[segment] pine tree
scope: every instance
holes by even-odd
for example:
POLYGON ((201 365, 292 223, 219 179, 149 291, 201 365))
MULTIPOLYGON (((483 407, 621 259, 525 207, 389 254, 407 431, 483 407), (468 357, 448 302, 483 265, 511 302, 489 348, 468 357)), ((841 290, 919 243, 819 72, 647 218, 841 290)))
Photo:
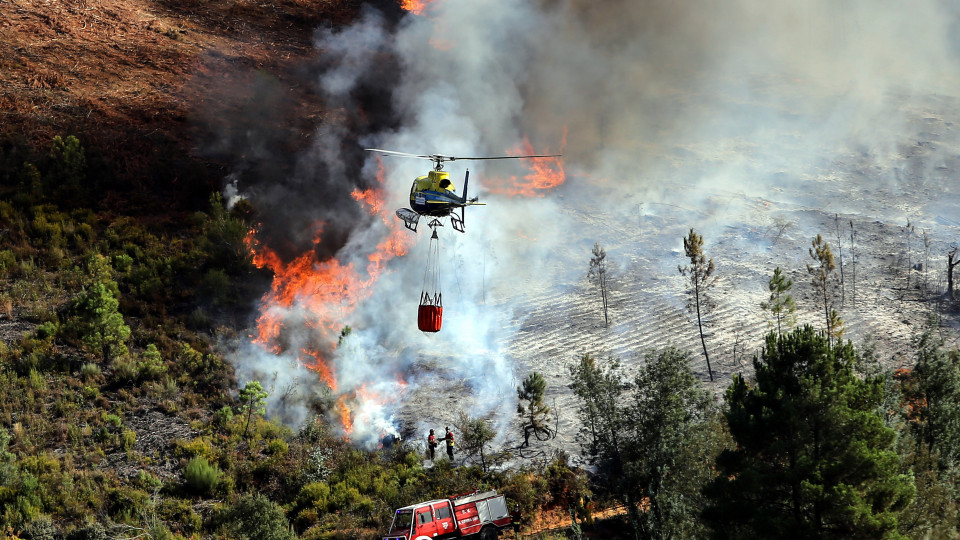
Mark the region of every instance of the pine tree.
POLYGON ((63 199, 70 201, 78 196, 86 175, 87 164, 84 150, 78 138, 70 134, 65 139, 60 136, 54 136, 48 155, 48 164, 47 183, 50 191, 58 191, 63 199))
POLYGON ((712 502, 703 515, 714 530, 714 538, 898 538, 897 514, 915 495, 911 476, 900 473, 900 460, 892 448, 896 433, 885 425, 877 409, 884 398, 882 377, 861 379, 852 371, 857 356, 851 344, 834 344, 807 325, 785 335, 768 334, 762 355, 754 358, 755 383, 737 375, 727 391, 725 415, 737 449, 723 451, 716 460, 718 475, 705 492, 712 502))
POLYGON ((914 384, 906 396, 909 402, 917 405, 916 420, 913 425, 917 440, 925 444, 929 451, 937 455, 942 469, 960 468, 960 354, 955 350, 950 352, 944 351, 942 341, 937 338, 932 330, 926 330, 917 341, 917 359, 912 378, 914 384))
POLYGON ((242 410, 246 417, 243 435, 246 439, 251 420, 255 414, 264 414, 266 410, 266 399, 269 395, 262 387, 260 381, 248 381, 239 393, 239 399, 242 406, 242 410))
POLYGON ((578 411, 581 421, 579 438, 587 441, 581 451, 597 469, 599 483, 624 502, 635 537, 639 536, 640 519, 635 491, 625 476, 627 455, 630 442, 627 434, 629 423, 622 400, 622 395, 630 387, 620 370, 620 361, 611 358, 599 364, 591 354, 584 354, 577 364, 569 366, 572 381, 569 386, 581 402, 578 411))
POLYGON ((713 473, 711 463, 718 451, 719 439, 712 410, 711 398, 689 368, 690 354, 674 348, 668 348, 647 356, 644 366, 635 378, 631 402, 625 412, 630 424, 627 458, 627 476, 630 488, 645 498, 646 511, 638 515, 643 537, 660 539, 702 537, 704 532, 698 516, 706 501, 700 492, 713 473))
POLYGON ((542 435, 547 438, 552 434, 546 424, 546 417, 551 409, 543 403, 546 384, 545 379, 538 372, 532 372, 522 381, 522 385, 517 388, 518 400, 517 412, 525 421, 522 426, 524 434, 524 447, 529 446, 529 439, 531 432, 539 439, 542 435))
POLYGON ((130 328, 124 323, 123 316, 118 312, 119 303, 108 283, 103 281, 97 281, 88 287, 84 288, 73 302, 71 319, 68 324, 88 349, 97 354, 106 362, 127 352, 126 341, 130 335, 130 328))
POLYGON ((840 340, 844 331, 842 319, 833 307, 833 295, 835 286, 833 275, 836 267, 830 245, 818 234, 812 242, 812 246, 809 250, 810 257, 817 263, 814 265, 807 264, 807 269, 812 279, 812 283, 819 298, 820 306, 824 312, 827 336, 831 339, 840 340))
POLYGON ((781 269, 777 267, 768 283, 768 289, 770 293, 769 300, 760 304, 762 308, 771 312, 776 320, 777 334, 782 336, 782 323, 792 326, 795 320, 796 305, 793 297, 789 294, 793 284, 792 280, 786 277, 782 274, 781 269))
POLYGON ((591 354, 584 354, 577 363, 568 367, 571 377, 570 387, 581 402, 578 412, 580 419, 580 439, 587 441, 583 449, 593 462, 604 464, 604 468, 616 470, 622 469, 620 434, 624 422, 619 405, 622 393, 627 386, 620 369, 619 361, 612 359, 598 362, 591 354))
POLYGON ((592 279, 597 285, 601 295, 605 326, 609 326, 608 309, 608 277, 606 263, 606 252, 599 243, 595 243, 592 253, 592 257, 589 264, 588 278, 592 279))
POLYGON ((691 286, 689 291, 691 298, 688 307, 697 315, 698 328, 704 355, 706 360, 710 381, 714 380, 708 352, 705 341, 703 325, 703 317, 711 304, 706 294, 709 287, 713 282, 714 263, 712 259, 708 260, 703 252, 703 237, 699 235, 691 228, 688 236, 683 239, 685 254, 690 260, 690 265, 677 267, 682 276, 689 277, 691 286))
POLYGON ((461 411, 458 416, 456 427, 462 434, 459 445, 462 452, 468 457, 479 456, 482 470, 487 472, 487 458, 485 450, 486 446, 496 438, 496 433, 491 426, 489 420, 478 417, 472 417, 461 411))

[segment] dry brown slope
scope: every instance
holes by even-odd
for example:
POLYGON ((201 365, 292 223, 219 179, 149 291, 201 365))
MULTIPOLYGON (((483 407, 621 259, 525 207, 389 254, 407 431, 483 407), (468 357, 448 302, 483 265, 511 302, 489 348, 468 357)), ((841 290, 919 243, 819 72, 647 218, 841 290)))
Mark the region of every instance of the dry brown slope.
POLYGON ((197 124, 189 120, 199 115, 214 120, 251 97, 240 90, 261 71, 285 82, 291 108, 277 115, 276 122, 287 122, 307 134, 322 106, 303 79, 302 67, 312 56, 311 36, 317 25, 342 23, 354 17, 359 2, 347 0, 213 0, 164 1, 160 0, 0 0, 0 134, 5 138, 24 138, 45 149, 52 136, 83 132, 85 144, 108 149, 121 177, 135 182, 144 174, 151 145, 161 135, 188 150, 218 126, 197 124), (223 88, 232 88, 230 96, 224 94, 223 88))

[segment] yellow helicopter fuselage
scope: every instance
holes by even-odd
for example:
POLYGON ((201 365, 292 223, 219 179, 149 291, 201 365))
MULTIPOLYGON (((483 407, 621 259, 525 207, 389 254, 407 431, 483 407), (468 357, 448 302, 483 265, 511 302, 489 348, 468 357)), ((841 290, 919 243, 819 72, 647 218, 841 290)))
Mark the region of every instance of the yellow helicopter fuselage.
POLYGON ((423 176, 417 177, 412 184, 410 195, 410 203, 413 210, 423 215, 440 216, 445 216, 455 207, 463 206, 467 202, 457 195, 455 186, 451 180, 448 172, 434 170, 423 176))

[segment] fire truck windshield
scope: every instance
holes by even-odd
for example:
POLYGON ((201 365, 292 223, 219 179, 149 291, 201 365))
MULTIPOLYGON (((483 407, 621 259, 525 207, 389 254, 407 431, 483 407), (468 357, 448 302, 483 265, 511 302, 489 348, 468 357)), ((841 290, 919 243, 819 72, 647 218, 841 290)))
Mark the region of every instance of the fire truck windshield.
POLYGON ((398 511, 395 516, 389 534, 409 532, 412 521, 412 511, 398 511))

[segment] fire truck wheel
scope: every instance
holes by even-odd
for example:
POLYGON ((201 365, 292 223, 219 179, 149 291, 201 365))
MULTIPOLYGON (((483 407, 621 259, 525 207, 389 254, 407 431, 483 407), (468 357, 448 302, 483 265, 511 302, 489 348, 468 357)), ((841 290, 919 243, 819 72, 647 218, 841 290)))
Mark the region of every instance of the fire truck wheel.
POLYGON ((495 540, 499 537, 497 530, 491 527, 487 527, 482 529, 480 533, 480 540, 495 540))
POLYGON ((415 540, 433 540, 433 539, 427 536, 419 536, 414 539, 415 540))

